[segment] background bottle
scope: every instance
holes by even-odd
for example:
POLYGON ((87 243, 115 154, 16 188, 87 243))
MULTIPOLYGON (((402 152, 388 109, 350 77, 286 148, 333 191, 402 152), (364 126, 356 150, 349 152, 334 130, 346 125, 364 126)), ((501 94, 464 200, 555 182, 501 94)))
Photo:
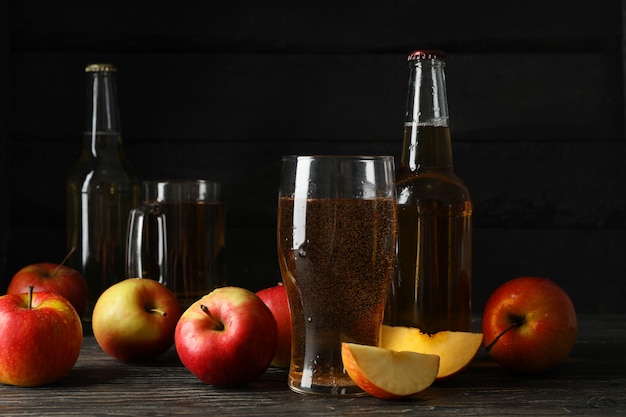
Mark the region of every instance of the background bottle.
POLYGON ((448 123, 448 113, 444 67, 444 55, 442 51, 423 50, 411 53, 408 58, 410 72, 402 157, 397 173, 398 215, 398 267, 390 292, 385 320, 386 324, 416 327, 430 333, 444 330, 471 331, 471 310, 472 204, 468 190, 453 170, 451 139, 448 123))
POLYGON ((126 236, 130 209, 138 203, 139 181, 123 151, 115 75, 117 68, 108 64, 92 64, 85 68, 87 80, 87 97, 86 120, 82 151, 78 160, 70 172, 66 183, 67 199, 67 232, 68 248, 76 250, 67 263, 84 274, 89 290, 89 306, 83 320, 90 322, 93 305, 104 289, 126 277, 125 266, 125 256, 126 236))

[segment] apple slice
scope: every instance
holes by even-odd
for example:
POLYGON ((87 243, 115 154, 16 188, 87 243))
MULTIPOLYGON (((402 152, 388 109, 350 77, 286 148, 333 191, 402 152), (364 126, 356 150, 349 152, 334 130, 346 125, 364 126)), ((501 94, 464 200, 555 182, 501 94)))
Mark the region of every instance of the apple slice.
POLYGON ((381 346, 388 349, 438 355, 440 359, 440 365, 436 379, 442 379, 456 374, 464 369, 476 355, 483 341, 483 333, 449 331, 443 331, 433 334, 422 333, 418 328, 382 325, 381 346))
POLYGON ((439 357, 435 355, 423 354, 412 352, 400 352, 373 346, 369 346, 343 342, 342 347, 342 358, 344 366, 348 374, 358 386, 366 392, 378 398, 385 399, 394 399, 406 397, 417 393, 427 388, 434 382, 439 366, 439 357))

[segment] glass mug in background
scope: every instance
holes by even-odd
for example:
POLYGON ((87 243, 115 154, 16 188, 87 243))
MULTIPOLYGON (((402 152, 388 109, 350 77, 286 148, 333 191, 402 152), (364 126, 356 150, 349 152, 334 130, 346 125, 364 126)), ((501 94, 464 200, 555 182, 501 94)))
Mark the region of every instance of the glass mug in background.
POLYGON ((278 251, 280 268, 292 314, 292 353, 288 381, 289 386, 294 392, 328 395, 364 395, 363 391, 353 382, 344 369, 341 357, 341 342, 350 342, 369 345, 379 345, 384 308, 396 261, 396 198, 393 156, 287 156, 283 158, 278 208, 278 251))
POLYGON ((128 276, 156 279, 174 292, 184 308, 216 288, 225 285, 225 214, 224 206, 220 199, 220 185, 215 182, 197 180, 195 181, 144 181, 141 185, 141 205, 131 210, 129 221, 126 262, 128 276))

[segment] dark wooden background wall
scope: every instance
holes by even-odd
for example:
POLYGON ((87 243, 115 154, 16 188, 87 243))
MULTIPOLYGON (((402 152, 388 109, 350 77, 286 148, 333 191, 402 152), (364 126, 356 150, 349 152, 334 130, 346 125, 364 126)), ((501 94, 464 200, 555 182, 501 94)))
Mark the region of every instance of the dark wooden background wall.
POLYGON ((545 275, 567 289, 580 312, 626 312, 626 215, 624 84, 624 0, 571 0, 508 2, 491 0, 480 2, 395 0, 375 2, 335 1, 255 1, 178 3, 66 2, 0 0, 0 199, 4 249, 3 287, 14 271, 32 262, 59 262, 65 255, 64 180, 80 149, 84 115, 84 66, 101 60, 117 65, 123 135, 128 156, 142 178, 210 178, 223 182, 228 218, 228 282, 256 290, 280 281, 275 250, 275 208, 281 155, 295 153, 360 153, 400 155, 408 70, 405 61, 407 53, 418 48, 442 48, 448 53, 447 77, 456 170, 469 186, 475 203, 474 280, 475 311, 481 311, 487 296, 498 284, 521 274, 545 275))

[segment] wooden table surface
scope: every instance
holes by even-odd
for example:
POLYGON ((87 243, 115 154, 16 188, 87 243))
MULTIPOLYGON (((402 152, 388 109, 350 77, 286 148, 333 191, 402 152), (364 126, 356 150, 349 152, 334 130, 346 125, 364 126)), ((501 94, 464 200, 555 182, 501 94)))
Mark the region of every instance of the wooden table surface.
POLYGON ((197 379, 182 366, 173 349, 153 362, 142 364, 121 363, 105 354, 92 337, 86 337, 79 360, 69 376, 50 386, 34 388, 0 386, 0 416, 284 416, 327 416, 338 415, 361 416, 425 415, 432 416, 487 416, 532 415, 603 416, 626 415, 626 315, 580 316, 578 341, 568 360, 555 370, 539 377, 527 377, 510 374, 490 360, 483 349, 465 372, 448 380, 436 383, 425 391, 411 398, 399 401, 384 401, 372 397, 336 398, 300 395, 288 390, 286 383, 286 371, 272 368, 261 378, 245 388, 224 389, 208 386, 197 379))

